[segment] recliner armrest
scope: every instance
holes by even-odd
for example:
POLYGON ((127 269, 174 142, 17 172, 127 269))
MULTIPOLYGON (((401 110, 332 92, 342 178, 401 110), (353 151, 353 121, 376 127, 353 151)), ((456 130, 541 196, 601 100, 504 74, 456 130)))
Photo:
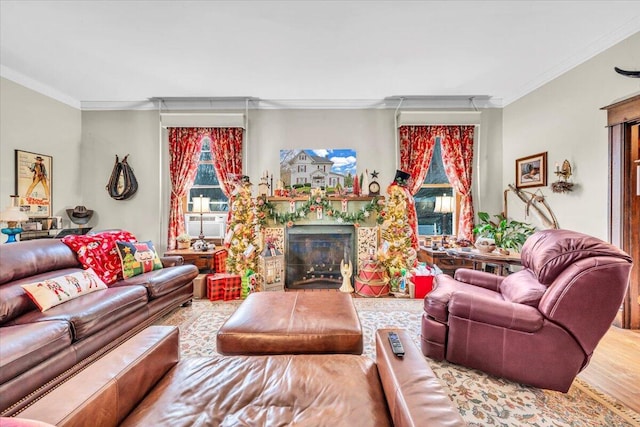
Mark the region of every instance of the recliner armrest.
POLYGON ((505 328, 517 330, 525 332, 534 332, 540 329, 543 325, 544 317, 536 308, 526 305, 488 298, 480 295, 458 292, 453 294, 448 306, 449 316, 454 316, 461 318, 505 328))
POLYGON ((456 270, 454 277, 455 280, 476 286, 485 288, 497 292, 499 292, 500 285, 504 279, 504 277, 482 271, 464 268, 460 268, 456 270))

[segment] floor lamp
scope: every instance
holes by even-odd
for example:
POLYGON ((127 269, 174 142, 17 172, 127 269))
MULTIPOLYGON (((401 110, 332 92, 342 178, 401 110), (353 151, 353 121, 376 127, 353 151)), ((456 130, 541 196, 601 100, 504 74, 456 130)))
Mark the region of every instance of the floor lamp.
POLYGON ((11 204, 5 210, 0 213, 0 221, 7 223, 7 227, 0 230, 4 234, 8 236, 6 243, 13 243, 17 241, 15 236, 23 231, 18 225, 18 223, 26 221, 29 219, 27 214, 21 211, 18 205, 17 200, 19 196, 15 195, 11 195, 11 204))

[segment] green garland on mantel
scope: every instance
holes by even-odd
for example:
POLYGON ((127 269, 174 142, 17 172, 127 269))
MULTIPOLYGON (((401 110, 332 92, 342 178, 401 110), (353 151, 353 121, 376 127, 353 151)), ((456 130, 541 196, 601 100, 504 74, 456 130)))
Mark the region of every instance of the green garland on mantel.
MULTIPOLYGON (((323 195, 313 195, 293 212, 281 213, 277 212, 273 203, 263 196, 256 197, 256 205, 258 212, 258 220, 262 226, 266 225, 267 220, 272 220, 280 224, 284 224, 290 227, 300 220, 306 219, 310 213, 322 209, 324 216, 334 219, 339 223, 351 223, 357 226, 363 221, 370 217, 371 212, 380 213, 384 207, 384 199, 376 196, 360 209, 354 212, 343 212, 339 209, 334 209, 330 199, 323 195)), ((379 214, 376 222, 380 223, 384 220, 379 214)), ((343 199, 332 199, 335 201, 342 201, 343 199)), ((289 201, 296 201, 294 198, 289 201)), ((350 201, 346 197, 344 200, 350 201)))

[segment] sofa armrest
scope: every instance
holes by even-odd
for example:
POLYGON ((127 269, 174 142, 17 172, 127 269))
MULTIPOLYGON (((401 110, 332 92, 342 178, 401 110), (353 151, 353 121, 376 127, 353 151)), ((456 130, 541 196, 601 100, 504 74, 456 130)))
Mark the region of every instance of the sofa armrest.
POLYGON ((159 257, 161 262, 162 262, 164 268, 176 266, 185 264, 184 263, 184 259, 183 257, 179 255, 174 255, 176 256, 165 256, 159 257))
POLYGON ((155 385, 179 360, 179 332, 177 327, 161 326, 151 326, 128 340, 68 380, 20 413, 18 417, 41 421, 59 426, 91 425, 96 426, 117 426, 145 396, 155 385))
POLYGON ((466 424, 444 391, 441 385, 418 348, 411 338, 410 334, 400 329, 379 329, 376 333, 376 349, 378 370, 394 425, 398 427, 411 426, 466 426, 466 424), (394 355, 389 344, 388 334, 391 330, 397 333, 405 350, 405 355, 401 358, 394 355))
POLYGON ((500 285, 505 277, 490 273, 484 272, 484 271, 461 268, 456 270, 454 277, 456 280, 476 286, 481 287, 497 292, 499 292, 500 285))
POLYGON ((543 326, 544 316, 535 308, 527 305, 489 298, 481 295, 459 292, 453 294, 448 307, 449 315, 464 319, 492 325, 499 327, 518 330, 526 332, 535 332, 543 326))

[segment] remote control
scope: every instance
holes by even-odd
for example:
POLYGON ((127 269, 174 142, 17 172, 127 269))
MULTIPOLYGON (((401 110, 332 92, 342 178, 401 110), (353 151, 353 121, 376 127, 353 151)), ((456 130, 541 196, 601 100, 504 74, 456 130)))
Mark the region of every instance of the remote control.
POLYGON ((388 335, 392 350, 395 355, 399 357, 403 357, 405 353, 404 350, 403 346, 398 336, 395 332, 389 332, 388 335))

